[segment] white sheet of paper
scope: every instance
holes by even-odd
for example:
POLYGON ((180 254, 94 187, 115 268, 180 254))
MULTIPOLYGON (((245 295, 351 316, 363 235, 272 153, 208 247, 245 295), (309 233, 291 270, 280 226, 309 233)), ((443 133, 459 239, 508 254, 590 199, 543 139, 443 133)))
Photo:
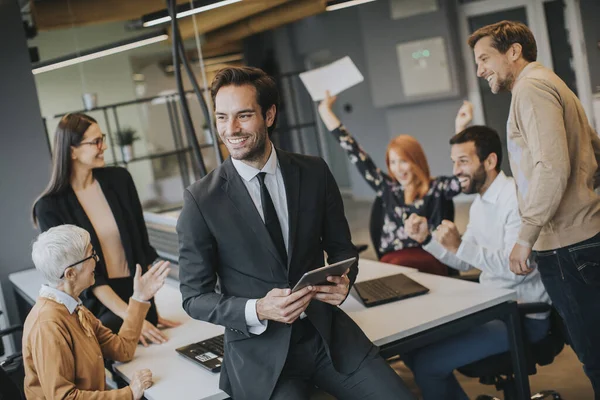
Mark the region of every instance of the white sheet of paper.
POLYGON ((343 58, 325 66, 299 74, 300 78, 307 89, 313 101, 319 101, 325 99, 325 92, 329 89, 330 95, 334 96, 351 87, 363 81, 365 79, 356 66, 348 56, 343 58))

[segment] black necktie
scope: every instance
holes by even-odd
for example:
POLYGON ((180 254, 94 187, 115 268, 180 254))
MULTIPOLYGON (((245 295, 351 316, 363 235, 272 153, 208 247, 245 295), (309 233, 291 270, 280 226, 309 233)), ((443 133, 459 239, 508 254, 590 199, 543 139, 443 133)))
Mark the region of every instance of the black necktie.
POLYGON ((257 174, 260 185, 262 209, 263 209, 264 221, 266 227, 276 248, 285 264, 287 265, 287 253, 280 223, 279 222, 274 204, 265 183, 266 172, 261 172, 257 174))

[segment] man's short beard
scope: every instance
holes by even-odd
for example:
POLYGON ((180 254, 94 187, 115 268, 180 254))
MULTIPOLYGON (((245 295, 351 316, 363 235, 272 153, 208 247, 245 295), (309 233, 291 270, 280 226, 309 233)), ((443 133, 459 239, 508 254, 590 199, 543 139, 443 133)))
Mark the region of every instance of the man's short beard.
POLYGON ((470 178, 470 184, 467 189, 462 192, 468 194, 472 194, 479 193, 481 189, 482 189, 486 182, 487 176, 483 164, 480 165, 480 166, 473 174, 470 178))
POLYGON ((510 91, 515 81, 513 73, 509 73, 506 77, 506 78, 502 80, 498 80, 498 92, 506 92, 510 91))
POLYGON ((255 162, 260 161, 264 155, 265 151, 265 144, 268 137, 268 131, 266 126, 264 127, 265 133, 264 135, 257 135, 258 139, 255 146, 245 155, 239 161, 255 162))

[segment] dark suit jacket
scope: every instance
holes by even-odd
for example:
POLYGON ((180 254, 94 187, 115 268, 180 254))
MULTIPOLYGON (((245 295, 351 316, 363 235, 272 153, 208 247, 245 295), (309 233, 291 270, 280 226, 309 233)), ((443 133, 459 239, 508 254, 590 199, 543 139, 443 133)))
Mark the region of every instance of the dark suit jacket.
MULTIPOLYGON (((245 306, 249 299, 263 298, 272 288, 291 288, 305 272, 324 265, 324 250, 330 263, 358 256, 352 243, 348 224, 345 218, 341 194, 327 165, 322 159, 276 150, 286 190, 289 219, 289 237, 288 264, 284 265, 254 204, 242 180, 229 159, 205 177, 188 188, 184 194, 184 206, 177 224, 180 250, 179 260, 181 289, 184 309, 193 318, 225 326, 225 356, 222 369, 220 387, 237 400, 269 399, 285 362, 290 342, 291 326, 269 320, 267 330, 260 335, 251 335, 246 327, 245 306), (218 279, 221 291, 215 290, 218 279)), ((341 309, 313 299, 305 313, 323 339, 335 368, 342 373, 349 373, 355 370, 373 346, 361 330, 341 309)), ((356 278, 358 267, 356 262, 348 275, 352 284, 356 278)))
MULTIPOLYGON (((99 182, 116 222, 124 249, 128 265, 133 277, 135 273, 135 266, 138 262, 143 268, 151 263, 159 256, 149 242, 148 235, 139 198, 132 177, 126 169, 115 167, 106 167, 93 170, 94 177, 99 182)), ((78 226, 89 232, 92 244, 100 258, 96 268, 96 281, 93 287, 110 284, 100 243, 93 227, 71 186, 59 193, 43 197, 34 205, 39 227, 42 232, 46 231, 52 227, 64 224, 70 224, 78 226)), ((102 306, 93 295, 89 289, 83 296, 87 307, 96 315, 102 310, 102 306)))

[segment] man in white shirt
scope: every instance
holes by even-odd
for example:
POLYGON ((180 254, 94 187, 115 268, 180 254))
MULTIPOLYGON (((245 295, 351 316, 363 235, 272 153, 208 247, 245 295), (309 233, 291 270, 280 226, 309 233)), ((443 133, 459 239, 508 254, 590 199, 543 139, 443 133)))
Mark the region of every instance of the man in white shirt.
MULTIPOLYGON (((550 302, 537 268, 530 275, 520 276, 511 272, 509 261, 510 253, 517 239, 521 223, 514 180, 506 176, 500 169, 502 157, 502 148, 499 136, 493 129, 483 126, 471 126, 458 133, 450 140, 454 174, 459 178, 463 194, 477 194, 470 209, 469 222, 465 234, 461 237, 454 223, 446 220, 433 232, 429 232, 427 220, 413 213, 407 220, 406 229, 409 236, 422 244, 424 249, 448 266, 463 271, 475 268, 481 270, 480 284, 516 290, 519 302, 550 302)), ((509 347, 505 324, 499 320, 485 324, 405 356, 406 363, 413 371, 417 382, 423 393, 424 399, 468 399, 453 374, 453 370, 492 355, 508 351, 509 347)), ((527 315, 524 327, 530 342, 536 342, 546 336, 549 326, 548 314, 527 315)))

